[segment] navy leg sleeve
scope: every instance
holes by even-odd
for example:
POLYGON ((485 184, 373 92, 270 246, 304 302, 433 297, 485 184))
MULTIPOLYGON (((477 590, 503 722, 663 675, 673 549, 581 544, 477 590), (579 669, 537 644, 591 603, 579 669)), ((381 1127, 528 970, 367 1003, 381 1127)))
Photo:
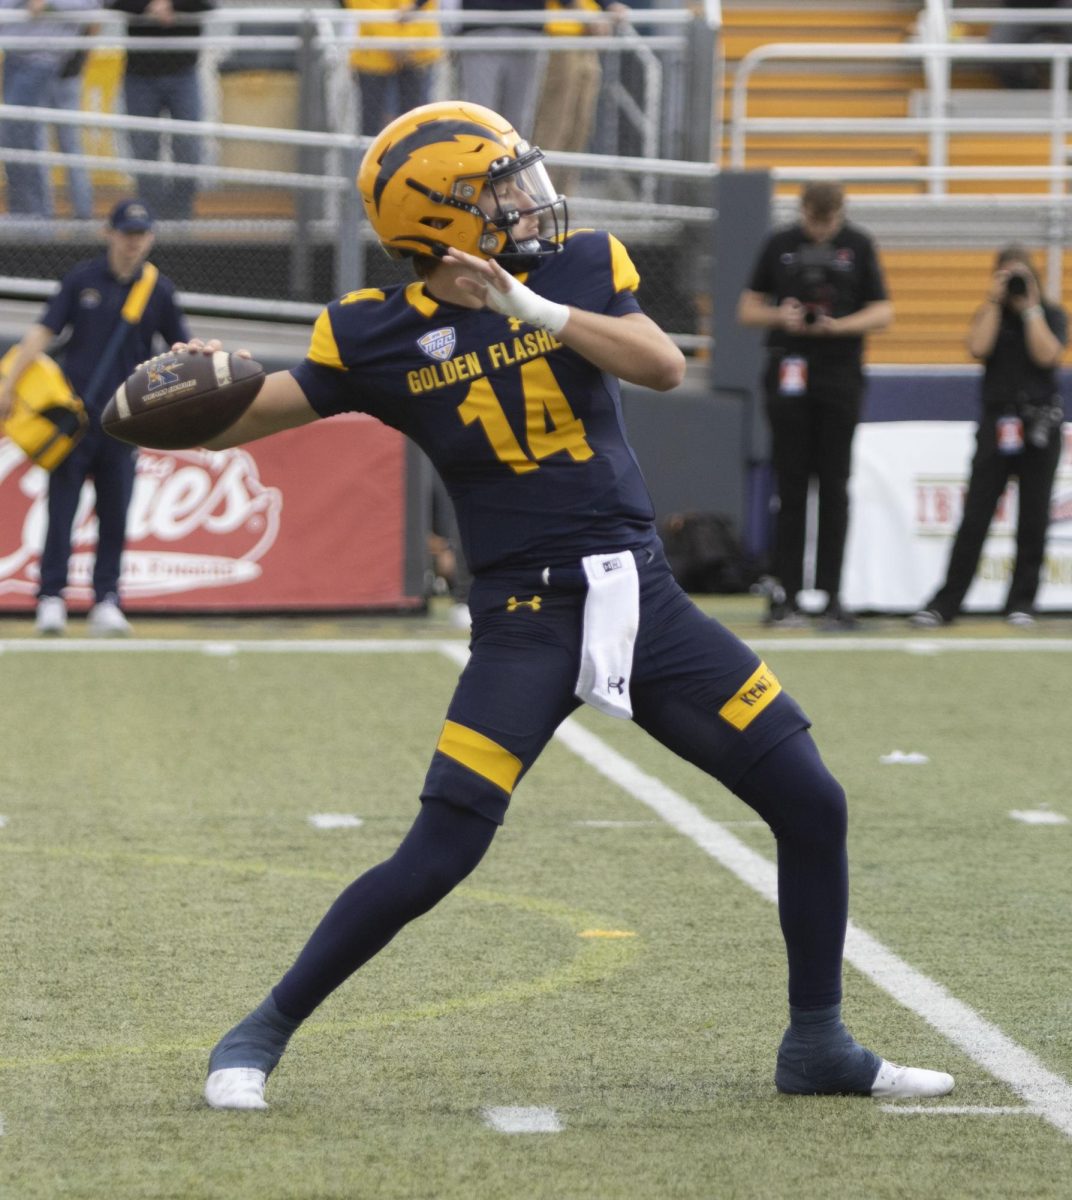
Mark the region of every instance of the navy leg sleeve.
POLYGON ((777 841, 779 914, 788 954, 790 1005, 802 1008, 821 1008, 840 1002, 842 961, 848 906, 847 809, 844 791, 826 768, 809 733, 803 729, 786 739, 748 770, 733 790, 769 824, 777 841))
POLYGON ((272 994, 278 1009, 289 1018, 304 1019, 341 983, 391 941, 404 925, 431 909, 476 868, 491 842, 498 825, 475 813, 438 800, 426 800, 413 826, 393 856, 365 873, 340 894, 272 994))

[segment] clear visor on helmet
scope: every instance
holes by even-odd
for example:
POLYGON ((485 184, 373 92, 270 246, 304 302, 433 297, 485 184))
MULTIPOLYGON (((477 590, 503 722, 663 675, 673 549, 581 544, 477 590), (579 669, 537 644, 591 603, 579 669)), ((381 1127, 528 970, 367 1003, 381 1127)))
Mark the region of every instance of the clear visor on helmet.
POLYGON ((525 241, 534 236, 550 239, 562 232, 563 197, 554 188, 543 161, 542 153, 534 148, 518 155, 516 159, 503 160, 493 165, 488 175, 488 183, 481 198, 480 206, 486 211, 493 226, 510 231, 517 240, 525 241), (526 229, 514 233, 514 226, 532 217, 536 218, 537 228, 533 231, 526 229))

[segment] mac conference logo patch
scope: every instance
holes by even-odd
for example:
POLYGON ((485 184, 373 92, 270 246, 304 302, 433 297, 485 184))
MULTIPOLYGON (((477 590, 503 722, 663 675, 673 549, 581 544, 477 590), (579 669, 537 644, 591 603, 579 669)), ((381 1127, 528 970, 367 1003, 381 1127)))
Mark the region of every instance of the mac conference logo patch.
POLYGON ((418 346, 427 356, 436 361, 446 361, 452 356, 456 345, 456 336, 454 327, 446 327, 426 333, 417 339, 418 346))

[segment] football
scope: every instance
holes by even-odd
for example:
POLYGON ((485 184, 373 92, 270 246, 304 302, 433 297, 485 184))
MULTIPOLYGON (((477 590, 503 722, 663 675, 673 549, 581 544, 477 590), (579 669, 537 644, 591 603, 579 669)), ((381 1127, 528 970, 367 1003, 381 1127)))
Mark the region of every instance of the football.
POLYGON ((167 450, 196 447, 224 432, 245 412, 262 386, 265 376, 263 367, 254 360, 223 351, 212 352, 181 350, 161 354, 140 365, 117 390, 102 413, 102 426, 110 436, 141 447, 167 450))

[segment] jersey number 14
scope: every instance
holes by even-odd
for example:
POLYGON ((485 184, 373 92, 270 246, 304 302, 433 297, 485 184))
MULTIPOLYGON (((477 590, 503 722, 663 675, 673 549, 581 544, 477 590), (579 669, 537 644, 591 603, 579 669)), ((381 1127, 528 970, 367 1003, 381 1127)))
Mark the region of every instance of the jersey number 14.
POLYGON ((537 470, 540 460, 561 451, 567 452, 574 461, 584 461, 592 457, 594 453, 586 440, 583 422, 575 416, 547 361, 540 357, 524 363, 520 369, 525 410, 527 454, 518 441, 490 382, 485 377, 472 384, 458 411, 465 424, 480 423, 497 458, 518 474, 537 470))

